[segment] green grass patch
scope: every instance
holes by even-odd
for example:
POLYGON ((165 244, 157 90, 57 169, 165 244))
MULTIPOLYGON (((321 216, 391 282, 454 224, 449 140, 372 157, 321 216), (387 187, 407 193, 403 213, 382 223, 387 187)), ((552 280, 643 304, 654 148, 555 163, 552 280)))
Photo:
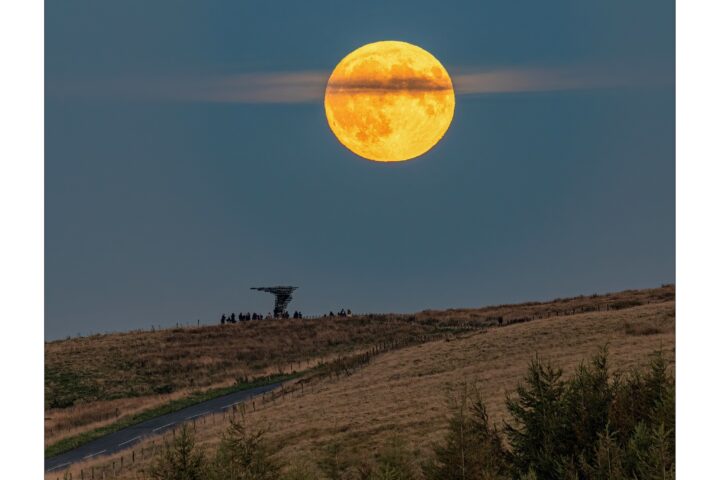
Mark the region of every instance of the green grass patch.
POLYGON ((248 382, 239 383, 229 387, 209 389, 192 393, 188 396, 180 399, 172 400, 166 403, 98 428, 60 440, 48 446, 45 450, 45 458, 49 458, 71 450, 98 438, 125 428, 151 419, 159 416, 178 411, 190 406, 228 394, 270 384, 289 380, 298 377, 301 373, 281 374, 265 377, 248 382))

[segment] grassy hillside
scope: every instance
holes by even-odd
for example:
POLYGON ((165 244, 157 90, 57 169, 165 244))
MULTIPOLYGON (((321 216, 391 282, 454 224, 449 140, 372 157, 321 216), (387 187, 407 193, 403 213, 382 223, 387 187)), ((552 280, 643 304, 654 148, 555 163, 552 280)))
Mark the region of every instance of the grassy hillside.
MULTIPOLYGON (((608 346, 612 368, 624 368, 645 361, 652 351, 663 348, 674 359, 674 288, 664 287, 659 289, 557 301, 548 303, 441 312, 424 312, 411 316, 379 317, 402 329, 425 327, 440 328, 449 324, 496 327, 472 330, 379 355, 366 366, 350 374, 305 384, 293 393, 261 406, 248 415, 250 423, 268 428, 269 438, 284 459, 314 458, 329 445, 337 445, 342 452, 371 452, 399 433, 411 444, 416 456, 421 457, 427 453, 432 443, 441 440, 446 423, 448 394, 465 381, 476 383, 487 404, 489 416, 496 421, 505 417, 504 394, 516 386, 534 354, 570 370, 604 344, 608 346), (501 327, 496 317, 504 317, 501 327)), ((198 439, 212 447, 226 426, 221 417, 197 425, 198 439)), ((119 477, 133 478, 142 462, 138 460, 134 467, 125 469, 119 477)), ((374 319, 357 319, 336 321, 337 328, 350 322, 365 322, 375 326, 374 319)), ((113 459, 97 459, 95 465, 104 465, 113 459)), ((343 346, 357 345, 349 342, 343 346)))
POLYGON ((302 362, 393 339, 439 333, 464 327, 480 328, 495 325, 501 317, 504 323, 600 309, 618 309, 674 298, 674 287, 664 287, 659 289, 630 291, 607 295, 554 300, 550 302, 495 306, 475 309, 456 309, 440 311, 425 311, 412 315, 372 315, 359 317, 300 320, 249 321, 230 325, 97 335, 45 343, 45 380, 46 408, 61 408, 84 402, 124 398, 172 392, 186 387, 205 387, 247 376, 264 375, 298 368, 302 362))
POLYGON ((46 444, 94 428, 102 427, 143 411, 186 397, 200 390, 224 388, 273 375, 307 370, 340 357, 389 343, 434 338, 475 328, 449 318, 435 322, 414 322, 400 316, 385 315, 379 316, 293 320, 251 321, 227 325, 93 336, 46 343, 45 355, 46 444))

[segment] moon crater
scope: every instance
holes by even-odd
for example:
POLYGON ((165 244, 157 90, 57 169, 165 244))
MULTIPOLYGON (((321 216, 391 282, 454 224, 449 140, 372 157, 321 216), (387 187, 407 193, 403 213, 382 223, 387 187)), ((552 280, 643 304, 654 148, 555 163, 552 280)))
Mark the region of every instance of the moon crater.
POLYGON ((395 41, 384 41, 366 45, 350 53, 337 65, 329 79, 325 93, 325 111, 330 128, 341 143, 353 152, 366 159, 383 162, 402 161, 412 159, 430 150, 444 135, 452 120, 455 104, 454 91, 450 77, 440 62, 428 52, 412 44, 395 41))

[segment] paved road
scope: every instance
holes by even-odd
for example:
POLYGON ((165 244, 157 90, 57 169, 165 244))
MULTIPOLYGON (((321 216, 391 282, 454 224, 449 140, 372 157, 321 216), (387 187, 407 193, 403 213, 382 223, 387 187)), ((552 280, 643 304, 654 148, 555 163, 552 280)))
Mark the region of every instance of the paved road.
POLYGON ((45 472, 62 469, 77 461, 88 459, 102 455, 108 455, 130 447, 145 437, 160 434, 178 424, 212 413, 221 412, 252 397, 270 391, 281 384, 276 383, 237 392, 203 402, 169 414, 163 415, 123 429, 92 441, 75 449, 45 460, 45 472))

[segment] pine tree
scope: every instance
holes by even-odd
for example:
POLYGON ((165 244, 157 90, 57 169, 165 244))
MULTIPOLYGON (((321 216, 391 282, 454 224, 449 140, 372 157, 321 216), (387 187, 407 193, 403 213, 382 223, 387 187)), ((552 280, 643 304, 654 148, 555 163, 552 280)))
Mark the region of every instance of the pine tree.
POLYGON ((539 478, 546 479, 560 478, 558 463, 568 454, 563 438, 565 433, 566 415, 563 408, 564 404, 565 384, 561 379, 562 371, 541 363, 537 356, 530 363, 524 382, 517 387, 516 398, 508 398, 505 403, 513 422, 505 423, 505 429, 512 451, 512 458, 516 476, 526 474, 532 470, 539 478))
POLYGON ((598 436, 605 434, 609 416, 609 412, 613 397, 613 391, 608 370, 607 349, 603 347, 587 364, 583 362, 576 370, 572 378, 568 381, 562 407, 564 424, 562 436, 556 440, 563 444, 558 446, 571 463, 578 464, 581 457, 590 457, 594 455, 594 450, 598 436))
POLYGON ((490 426, 484 403, 477 397, 472 403, 465 384, 459 400, 453 407, 453 414, 449 421, 449 429, 444 443, 435 447, 435 458, 423 467, 428 480, 487 480, 508 478, 507 454, 504 449, 500 435, 496 428, 490 426))
POLYGON ((582 475, 577 476, 591 480, 625 480, 627 477, 623 466, 624 460, 624 453, 617 442, 616 436, 606 428, 598 437, 594 447, 593 457, 590 462, 585 462, 583 457, 580 461, 582 464, 581 469, 582 475))
POLYGON ((675 478, 675 468, 673 443, 672 439, 674 436, 672 431, 666 430, 662 423, 653 429, 649 429, 644 423, 639 423, 628 444, 629 468, 632 478, 639 480, 669 480, 675 478))
POLYGON ((164 449, 157 460, 151 466, 147 473, 152 480, 207 480, 207 467, 204 452, 196 447, 193 433, 187 425, 183 425, 172 442, 165 443, 164 449))
POLYGON ((279 478, 279 467, 273 459, 264 441, 264 431, 260 430, 252 431, 247 427, 244 413, 241 409, 240 415, 231 417, 229 427, 223 436, 217 451, 213 467, 214 477, 218 480, 274 480, 279 478))

